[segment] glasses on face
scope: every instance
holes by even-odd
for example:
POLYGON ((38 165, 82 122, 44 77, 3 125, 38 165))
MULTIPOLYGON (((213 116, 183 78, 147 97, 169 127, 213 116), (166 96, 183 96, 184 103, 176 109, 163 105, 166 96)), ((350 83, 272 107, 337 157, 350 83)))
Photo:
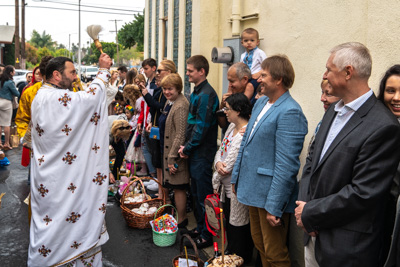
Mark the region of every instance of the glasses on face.
POLYGON ((229 111, 233 109, 225 107, 221 109, 216 112, 222 115, 221 113, 224 113, 229 111))
POLYGON ((168 71, 164 69, 157 69, 157 73, 159 74, 163 71, 168 71))
POLYGON ((27 78, 32 78, 32 76, 27 76, 27 78))
POLYGON ((130 129, 130 126, 125 126, 127 127, 120 127, 117 129, 122 130, 126 130, 130 129))

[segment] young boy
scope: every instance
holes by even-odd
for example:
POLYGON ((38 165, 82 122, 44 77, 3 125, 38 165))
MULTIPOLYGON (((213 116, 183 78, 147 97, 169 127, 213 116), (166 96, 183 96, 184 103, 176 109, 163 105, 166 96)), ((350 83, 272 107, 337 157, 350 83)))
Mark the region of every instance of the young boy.
POLYGON ((241 38, 241 42, 242 46, 246 49, 246 52, 242 54, 240 62, 245 63, 251 69, 252 78, 257 80, 259 78, 261 70, 261 64, 264 59, 266 59, 266 55, 264 51, 258 48, 259 43, 260 43, 258 31, 253 28, 248 28, 242 31, 241 38))

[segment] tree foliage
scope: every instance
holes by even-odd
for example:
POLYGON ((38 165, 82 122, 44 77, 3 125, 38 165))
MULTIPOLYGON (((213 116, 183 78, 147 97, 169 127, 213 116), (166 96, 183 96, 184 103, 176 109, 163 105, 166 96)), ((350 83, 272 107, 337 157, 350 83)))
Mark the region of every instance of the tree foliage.
POLYGON ((125 24, 118 32, 118 40, 120 44, 126 48, 130 48, 137 44, 138 50, 139 51, 143 51, 144 37, 144 15, 140 14, 136 14, 134 15, 135 19, 131 22, 129 23, 125 23, 125 24))
POLYGON ((26 61, 32 63, 30 64, 35 65, 39 63, 38 61, 38 57, 37 55, 38 49, 30 44, 29 43, 25 43, 25 51, 26 61))
POLYGON ((38 49, 37 54, 38 58, 38 62, 40 62, 43 57, 46 56, 54 56, 54 54, 46 47, 42 47, 38 49))
POLYGON ((46 33, 44 30, 42 34, 40 34, 35 30, 33 30, 29 43, 38 48, 42 48, 45 47, 51 50, 54 50, 54 45, 55 47, 56 42, 53 41, 51 35, 46 33))

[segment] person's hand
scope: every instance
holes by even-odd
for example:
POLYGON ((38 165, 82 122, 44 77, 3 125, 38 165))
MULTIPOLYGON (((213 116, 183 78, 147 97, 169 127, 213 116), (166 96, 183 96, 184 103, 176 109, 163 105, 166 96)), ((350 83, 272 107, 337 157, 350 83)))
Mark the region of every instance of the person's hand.
POLYGON ((152 127, 152 123, 149 123, 146 127, 145 131, 146 129, 146 132, 150 133, 152 127))
POLYGON ((177 170, 177 168, 175 168, 174 164, 168 164, 169 172, 172 176, 173 175, 176 174, 177 170))
POLYGON ((221 109, 225 107, 226 105, 226 98, 227 98, 233 94, 230 92, 226 93, 222 96, 222 98, 220 108, 221 109))
POLYGON ((277 217, 273 215, 268 212, 267 211, 267 215, 266 218, 270 225, 274 227, 282 225, 282 223, 281 218, 277 217))
POLYGON ((146 88, 145 83, 146 82, 143 81, 139 82, 139 84, 137 84, 140 90, 141 91, 145 89, 146 88))
POLYGON ((142 124, 140 123, 137 124, 137 129, 139 134, 142 134, 142 124))
POLYGON ((226 163, 222 162, 221 162, 220 161, 216 163, 216 169, 219 174, 223 176, 230 174, 228 173, 230 172, 226 171, 225 166, 226 168, 226 163))
POLYGON ((184 146, 180 146, 180 150, 179 148, 178 152, 181 158, 187 159, 188 157, 188 155, 184 154, 183 151, 185 147, 184 146))
POLYGON ((148 92, 147 88, 143 88, 142 90, 141 88, 142 95, 144 96, 148 94, 148 92))
POLYGON ((115 183, 115 179, 113 174, 111 172, 109 175, 109 179, 111 184, 115 183))
POLYGON ((103 68, 110 69, 110 68, 113 64, 111 58, 105 53, 104 53, 100 55, 99 62, 99 68, 103 68))
POLYGON ((235 184, 232 184, 232 191, 236 196, 235 185, 235 184))
POLYGON ((313 237, 314 237, 319 233, 316 231, 308 233, 303 224, 301 218, 303 209, 306 204, 306 202, 302 201, 296 201, 296 204, 297 206, 295 210, 295 215, 297 226, 302 228, 304 232, 313 237))

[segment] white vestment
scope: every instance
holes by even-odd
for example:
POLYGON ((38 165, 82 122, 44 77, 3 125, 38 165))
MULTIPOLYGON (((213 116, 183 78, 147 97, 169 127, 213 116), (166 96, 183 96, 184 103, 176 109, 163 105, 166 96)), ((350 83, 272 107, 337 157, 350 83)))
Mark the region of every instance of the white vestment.
POLYGON ((108 151, 109 142, 106 99, 106 84, 110 76, 108 70, 100 69, 97 77, 85 91, 75 92, 63 89, 58 89, 48 84, 44 84, 37 94, 32 103, 32 147, 31 172, 31 203, 32 215, 30 229, 30 240, 28 262, 28 266, 59 266, 72 262, 93 249, 97 249, 108 240, 108 234, 104 225, 109 180, 108 151))

